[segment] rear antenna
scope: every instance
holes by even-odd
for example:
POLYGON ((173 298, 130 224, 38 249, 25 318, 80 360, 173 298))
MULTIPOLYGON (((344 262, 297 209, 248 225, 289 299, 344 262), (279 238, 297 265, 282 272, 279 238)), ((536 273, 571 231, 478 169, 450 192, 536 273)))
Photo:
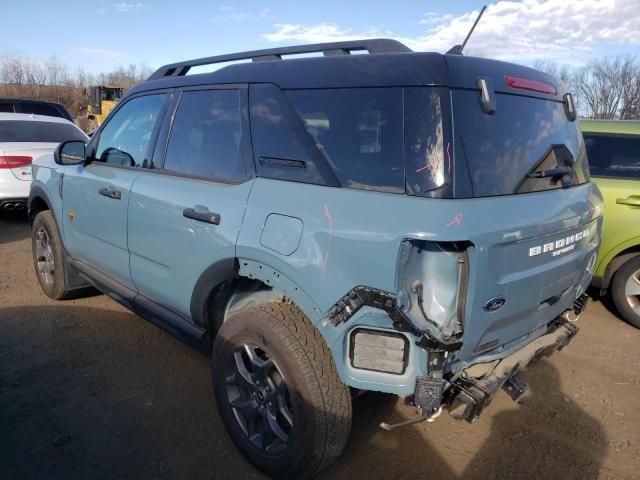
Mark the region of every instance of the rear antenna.
POLYGON ((456 45, 446 52, 447 54, 462 55, 462 52, 474 30, 479 21, 487 8, 488 6, 484 5, 462 44, 456 45))

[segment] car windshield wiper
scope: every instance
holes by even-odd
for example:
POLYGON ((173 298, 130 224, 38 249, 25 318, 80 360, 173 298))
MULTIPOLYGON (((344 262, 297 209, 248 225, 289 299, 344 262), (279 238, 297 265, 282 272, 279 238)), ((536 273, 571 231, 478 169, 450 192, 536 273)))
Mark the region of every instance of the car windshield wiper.
POLYGON ((539 171, 533 172, 528 174, 527 177, 532 178, 556 178, 561 177, 565 175, 570 175, 574 170, 570 167, 557 167, 539 171))

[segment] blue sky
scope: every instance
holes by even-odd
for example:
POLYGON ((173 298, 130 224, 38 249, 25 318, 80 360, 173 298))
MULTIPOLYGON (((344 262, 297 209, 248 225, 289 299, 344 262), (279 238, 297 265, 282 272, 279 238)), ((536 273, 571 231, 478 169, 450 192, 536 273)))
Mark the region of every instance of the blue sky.
POLYGON ((593 57, 624 53, 640 54, 640 15, 637 0, 532 0, 487 2, 466 0, 404 1, 317 0, 312 2, 271 1, 127 0, 64 1, 0 0, 0 53, 20 53, 36 59, 56 56, 74 69, 80 65, 90 72, 107 71, 119 64, 145 63, 154 68, 166 63, 208 55, 292 44, 381 36, 397 38, 417 50, 443 51, 461 41, 483 3, 490 5, 488 11, 468 45, 469 53, 525 63, 542 58, 573 65, 583 64, 593 57))

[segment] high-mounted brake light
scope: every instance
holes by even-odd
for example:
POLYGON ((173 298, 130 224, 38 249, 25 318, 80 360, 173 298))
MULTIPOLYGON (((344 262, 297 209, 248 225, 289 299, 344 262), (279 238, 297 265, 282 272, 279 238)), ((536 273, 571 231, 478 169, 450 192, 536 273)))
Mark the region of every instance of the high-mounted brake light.
POLYGON ((0 155, 0 169, 10 169, 24 166, 32 163, 32 156, 4 156, 0 155))
POLYGON ((505 81, 510 88, 530 91, 552 95, 556 95, 557 91, 556 87, 553 85, 533 80, 522 78, 509 76, 505 76, 505 81))

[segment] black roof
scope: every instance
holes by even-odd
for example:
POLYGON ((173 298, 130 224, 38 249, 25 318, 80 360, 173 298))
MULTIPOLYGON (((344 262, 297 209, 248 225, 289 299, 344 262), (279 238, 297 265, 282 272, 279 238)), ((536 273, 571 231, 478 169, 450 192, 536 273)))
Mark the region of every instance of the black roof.
POLYGON ((34 112, 29 109, 30 106, 39 106, 37 105, 47 106, 56 111, 60 115, 55 115, 73 122, 72 117, 66 109, 63 104, 47 101, 33 99, 17 98, 0 97, 0 103, 7 105, 8 104, 18 107, 15 109, 16 113, 34 113, 45 114, 38 111, 39 112, 34 112))
MULTIPOLYGON (((160 68, 150 76, 148 80, 132 88, 127 95, 149 90, 190 86, 219 84, 273 83, 284 89, 410 86, 444 86, 476 89, 477 77, 484 76, 491 80, 496 91, 510 91, 505 82, 505 75, 520 77, 556 85, 558 92, 554 97, 559 100, 565 91, 563 85, 545 73, 519 65, 493 60, 450 54, 415 52, 395 40, 375 39, 296 46, 209 57, 166 65, 160 68), (250 58, 251 62, 231 64, 211 73, 186 75, 192 67, 250 58), (288 55, 321 51, 324 56, 287 59, 288 55), (352 52, 365 50, 369 54, 352 54, 352 52)), ((539 95, 530 92, 531 96, 539 95)))
POLYGON ((0 97, 0 102, 13 103, 22 103, 39 104, 43 104, 53 106, 57 106, 64 107, 64 104, 54 102, 41 100, 24 98, 20 98, 0 97))

